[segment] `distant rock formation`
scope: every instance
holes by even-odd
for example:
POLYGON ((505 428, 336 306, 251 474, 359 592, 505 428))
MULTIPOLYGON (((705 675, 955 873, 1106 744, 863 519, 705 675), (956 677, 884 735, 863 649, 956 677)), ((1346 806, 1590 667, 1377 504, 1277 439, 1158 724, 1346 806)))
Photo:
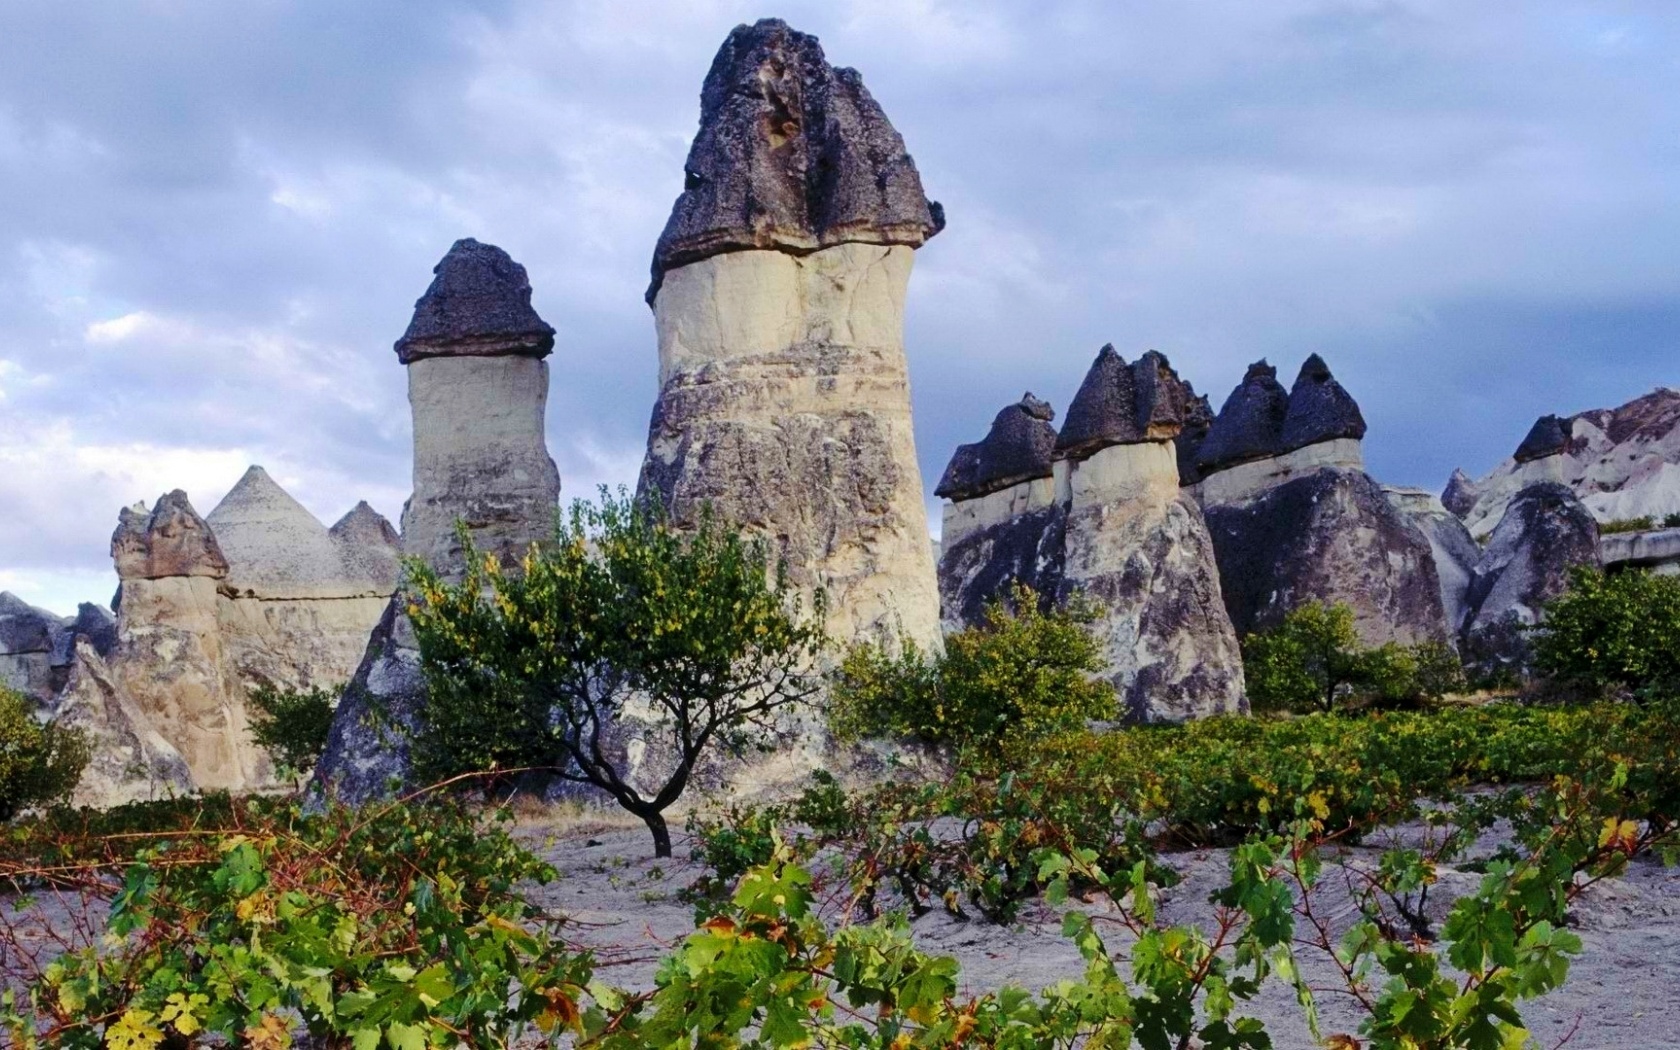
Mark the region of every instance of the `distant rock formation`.
POLYGON ((1645 517, 1657 520, 1680 511, 1680 392, 1664 387, 1612 409, 1596 409, 1566 417, 1547 415, 1537 420, 1512 456, 1486 475, 1473 481, 1456 470, 1442 499, 1479 539, 1490 535, 1517 494, 1535 483, 1552 482, 1566 484, 1600 523, 1645 517))
POLYGON ((85 732, 92 747, 91 759, 72 794, 70 803, 80 806, 105 807, 190 794, 198 785, 183 755, 161 731, 149 712, 144 710, 87 637, 76 638, 68 680, 57 699, 54 716, 59 724, 85 732))
POLYGON ((1542 619, 1544 603, 1562 595, 1567 588, 1569 570, 1576 565, 1599 563, 1598 528, 1592 514, 1568 486, 1551 481, 1525 487, 1508 503, 1506 511, 1492 533, 1473 572, 1468 592, 1462 648, 1467 664, 1484 673, 1506 670, 1521 675, 1530 669, 1531 652, 1525 629, 1542 619))
MULTIPOLYGON (((500 249, 469 239, 456 242, 434 270, 435 279, 416 305, 413 322, 396 345, 399 360, 407 365, 414 438, 414 492, 403 514, 402 553, 421 559, 446 578, 458 578, 466 567, 454 527, 463 521, 480 551, 514 565, 531 546, 553 536, 561 481, 544 442, 544 422, 554 330, 534 313, 526 270, 500 249)), ((317 788, 355 804, 384 795, 410 776, 409 736, 416 727, 425 687, 415 641, 400 591, 385 607, 336 712, 327 747, 314 776, 317 788)), ((339 545, 358 545, 366 560, 388 564, 380 546, 391 530, 357 509, 333 528, 339 545)))
POLYGON ((999 414, 986 441, 959 449, 939 491, 951 499, 945 510, 940 571, 944 617, 950 629, 979 622, 986 600, 1003 595, 1011 582, 1023 582, 1062 603, 1082 596, 1094 602, 1100 614, 1094 627, 1126 718, 1137 721, 1173 721, 1244 710, 1242 666, 1237 641, 1222 603, 1213 550, 1200 510, 1180 488, 1176 439, 1199 401, 1161 354, 1151 351, 1129 366, 1111 346, 1102 348, 1076 395, 1058 438, 1045 405, 1030 396, 999 414), (1001 474, 998 484, 951 484, 977 464, 1005 461, 1033 466, 1001 474), (1055 456, 1047 462, 1039 450, 1054 436, 1055 456))
POLYGON ((1315 354, 1305 362, 1287 395, 1264 360, 1252 365, 1214 421, 1196 456, 1201 476, 1192 488, 1205 514, 1217 554, 1223 595, 1236 631, 1241 635, 1276 623, 1288 612, 1310 602, 1349 605, 1362 638, 1369 644, 1449 639, 1449 624, 1431 541, 1364 470, 1361 442, 1367 428, 1356 404, 1315 354))
POLYGON ((771 540, 797 588, 827 592, 829 632, 839 641, 899 632, 927 647, 939 639, 938 597, 913 436, 903 335, 904 300, 914 250, 943 225, 938 207, 926 199, 912 158, 855 71, 830 67, 816 39, 773 19, 735 29, 717 54, 702 91, 700 127, 686 163, 686 183, 655 250, 650 291, 659 345, 660 393, 651 421, 639 492, 660 502, 676 523, 693 522, 708 503, 723 519, 771 540))
POLYGON ((1439 582, 1443 609, 1449 634, 1457 639, 1468 610, 1468 597, 1471 579, 1482 552, 1461 520, 1453 514, 1429 491, 1412 488, 1384 487, 1390 502, 1420 530, 1429 542, 1439 582))
POLYGON ((361 501, 329 529, 329 536, 337 547, 347 567, 359 577, 370 581, 378 593, 388 595, 395 592, 401 580, 401 540, 397 530, 365 501, 361 501))

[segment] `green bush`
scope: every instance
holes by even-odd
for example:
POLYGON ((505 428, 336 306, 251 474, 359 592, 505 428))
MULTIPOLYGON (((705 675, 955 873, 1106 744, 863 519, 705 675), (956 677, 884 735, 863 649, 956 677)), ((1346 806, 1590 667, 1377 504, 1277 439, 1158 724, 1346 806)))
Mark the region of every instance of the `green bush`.
POLYGON ((1664 529, 1680 527, 1680 513, 1669 513, 1663 517, 1661 524, 1664 529))
POLYGON ((74 789, 91 756, 91 748, 84 734, 49 722, 44 724, 35 719, 31 702, 16 691, 0 685, 0 822, 11 821, 22 809, 61 801, 74 789))
POLYGON ((1655 528, 1655 523, 1652 517, 1645 516, 1631 518, 1617 519, 1601 523, 1598 528, 1601 535, 1647 531, 1655 528))
POLYGON ((308 775, 325 749, 335 706, 343 688, 286 689, 264 684, 253 687, 248 694, 251 712, 250 732, 255 742, 267 752, 285 774, 296 777, 308 775))
POLYGON ((1592 690, 1637 693, 1680 686, 1680 578, 1631 569, 1609 575, 1595 567, 1583 566, 1571 570, 1569 590, 1548 605, 1541 626, 1532 635, 1536 669, 1560 681, 1592 690))
POLYGON ((827 641, 820 616, 803 617, 797 592, 780 570, 772 571, 766 549, 705 513, 693 529, 680 529, 622 493, 615 499, 603 488, 599 506, 576 501, 550 544, 532 547, 515 573, 477 551, 464 527, 460 532, 468 573, 451 585, 416 559, 407 565, 417 598, 409 607, 429 688, 414 756, 422 776, 438 779, 469 772, 530 769, 600 789, 648 824, 659 857, 672 855, 664 811, 680 797, 703 754, 767 746, 779 710, 810 698, 821 684, 815 664, 827 641), (627 713, 635 718, 649 750, 670 760, 664 782, 633 785, 622 749, 614 743, 627 713))
POLYGON ((1310 603, 1288 613, 1278 626, 1252 633, 1243 641, 1243 659, 1250 703, 1256 711, 1327 711, 1358 704, 1392 708, 1418 707, 1467 688, 1463 666, 1456 652, 1446 643, 1425 642, 1407 646, 1391 643, 1373 648, 1363 646, 1356 631, 1352 611, 1347 606, 1310 603))
POLYGON ((1116 719, 1119 714, 1112 686, 1096 677, 1106 666, 1089 628, 1095 613, 1082 604, 1044 612, 1033 590, 1018 584, 1007 598, 988 603, 983 624, 946 636, 943 652, 929 656, 910 644, 863 643, 850 649, 834 676, 830 719, 833 730, 841 740, 872 736, 901 736, 936 745, 989 746, 1008 736, 1033 737, 1075 728, 1092 719, 1116 719))

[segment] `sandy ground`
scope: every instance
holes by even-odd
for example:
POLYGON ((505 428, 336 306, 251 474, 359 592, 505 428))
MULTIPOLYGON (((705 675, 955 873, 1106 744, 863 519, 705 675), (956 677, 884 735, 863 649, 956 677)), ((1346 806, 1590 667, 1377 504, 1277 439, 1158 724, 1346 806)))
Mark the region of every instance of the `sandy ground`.
MULTIPOLYGON (((1680 871, 1642 860, 1621 877, 1597 884, 1574 907, 1571 922, 1585 944, 1561 990, 1522 1005, 1523 1016, 1542 1047, 1566 1046, 1575 1050, 1680 1047, 1680 871)), ((571 938, 598 951, 602 977, 622 987, 649 987, 658 958, 693 929, 693 911, 677 894, 703 872, 689 857, 690 844, 679 835, 674 859, 655 862, 646 830, 609 820, 580 823, 557 832, 527 825, 520 834, 561 872, 561 879, 538 892, 539 901, 572 917, 571 938)), ((1008 983, 1035 989, 1081 975, 1083 964, 1074 946, 1060 935, 1061 911, 1034 904, 1010 927, 955 919, 939 911, 914 922, 913 937, 925 951, 955 956, 962 964, 961 991, 974 995, 1008 983)), ((1183 875, 1183 882, 1161 893, 1161 916, 1166 922, 1211 924, 1214 910, 1207 896, 1226 881, 1228 856, 1223 850, 1169 854, 1163 859, 1183 875)), ((1264 1020, 1278 1048, 1316 1047, 1290 989, 1275 981, 1241 1012, 1264 1020)), ((1349 996, 1323 991, 1318 997, 1324 1033, 1356 1032, 1362 1015, 1349 996)), ((1430 902, 1430 914, 1441 918, 1455 895, 1473 890, 1481 876, 1446 868, 1430 902)), ((1326 875, 1318 908, 1345 923, 1353 910, 1332 867, 1326 875)), ((1307 979, 1317 988, 1339 987, 1333 965, 1322 954, 1303 949, 1299 954, 1307 979)), ((1343 864, 1373 863, 1382 849, 1408 836, 1404 827, 1345 854, 1343 864)), ((1117 924, 1104 930, 1112 953, 1123 959, 1129 937, 1117 924)))

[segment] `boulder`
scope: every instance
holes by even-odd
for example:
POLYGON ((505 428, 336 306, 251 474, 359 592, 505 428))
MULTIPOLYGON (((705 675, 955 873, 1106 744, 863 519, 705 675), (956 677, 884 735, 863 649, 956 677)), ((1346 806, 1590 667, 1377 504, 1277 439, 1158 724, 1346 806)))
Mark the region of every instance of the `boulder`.
POLYGON ((1289 393, 1276 381, 1276 368, 1262 360, 1249 366, 1243 380, 1226 400, 1201 443, 1197 456, 1197 466, 1203 475, 1241 463, 1274 456, 1283 451, 1283 429, 1289 406, 1289 393))
POLYGON ((1291 390, 1281 436, 1281 451, 1286 452, 1323 442, 1341 439, 1362 440, 1367 428, 1357 403, 1333 376, 1323 359, 1312 353, 1303 365, 1291 390))
MULTIPOLYGON (((397 345, 399 360, 407 364, 414 439, 414 492, 404 512, 401 553, 420 559, 445 578, 459 578, 466 567, 454 527, 463 521, 478 550, 514 566, 532 546, 553 536, 561 481, 545 446, 544 421, 553 330, 530 310, 531 289, 524 269, 499 249, 465 239, 456 243, 436 268, 432 285, 416 305, 414 321, 397 345)), ((407 784, 411 773, 408 739, 418 725, 426 688, 403 591, 396 592, 383 610, 337 707, 312 790, 351 803, 367 802, 407 784)), ((379 545, 390 533, 389 525, 353 511, 340 525, 339 544, 379 545)))
POLYGON ((1482 552, 1460 519, 1448 511, 1441 501, 1425 490, 1409 488, 1385 487, 1389 500, 1422 532, 1429 543, 1441 589, 1443 611, 1450 634, 1456 639, 1464 621, 1471 578, 1482 552))
POLYGON ((1570 439, 1566 422, 1556 415, 1546 415, 1538 418, 1513 455, 1513 459, 1519 464, 1526 463, 1563 453, 1567 449, 1570 439))
POLYGON ((1485 674, 1511 673, 1521 675, 1530 671, 1531 651, 1526 629, 1543 619, 1543 605, 1567 591, 1570 568, 1599 563, 1599 529, 1592 514, 1568 486, 1556 483, 1541 483, 1527 487, 1517 494, 1493 531, 1476 564, 1469 586, 1461 649, 1471 667, 1485 674))
POLYGON ((899 137, 852 72, 830 68, 815 40, 773 20, 732 32, 711 68, 702 96, 701 125, 688 161, 687 182, 654 253, 652 303, 658 339, 660 391, 652 416, 638 493, 659 503, 678 525, 695 521, 708 503, 722 520, 769 540, 797 589, 828 594, 828 628, 839 643, 898 632, 927 648, 939 642, 939 602, 913 434, 903 338, 904 301, 915 248, 938 230, 939 222, 899 137))
POLYGON ((1058 437, 1056 451, 1059 457, 1080 459, 1110 445, 1176 437, 1183 422, 1186 406, 1185 388, 1162 355, 1152 350, 1130 366, 1110 345, 1103 346, 1070 405, 1068 417, 1058 437))
POLYGON ((1202 503, 1217 555, 1224 598, 1237 632, 1242 635, 1278 623, 1286 613, 1307 603, 1344 604, 1352 609, 1361 640, 1370 645, 1448 640, 1440 581, 1429 540, 1388 499, 1381 486, 1361 470, 1322 465, 1230 503, 1202 503))
POLYGON ((926 199, 916 167, 901 139, 854 70, 829 66, 816 37, 795 31, 777 18, 735 28, 718 52, 702 88, 700 126, 685 164, 685 184, 655 249, 647 301, 654 305, 667 272, 727 252, 765 249, 801 254, 845 243, 917 248, 944 225, 941 208, 926 199))
POLYGON ((1027 392, 1021 401, 1002 410, 996 416, 986 437, 980 442, 959 446, 934 492, 938 497, 967 500, 1016 485, 1021 482, 1050 476, 1057 435, 1051 423, 1055 414, 1052 406, 1027 392))
POLYGON ((1470 514, 1476 505, 1477 496, 1470 478, 1460 469, 1455 469, 1439 499, 1446 510, 1462 520, 1470 514))

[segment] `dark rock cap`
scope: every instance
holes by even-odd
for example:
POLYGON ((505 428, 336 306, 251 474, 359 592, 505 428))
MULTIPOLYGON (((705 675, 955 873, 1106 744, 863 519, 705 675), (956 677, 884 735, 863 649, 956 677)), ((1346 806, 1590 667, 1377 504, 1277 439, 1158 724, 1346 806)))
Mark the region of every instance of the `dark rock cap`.
POLYGON ((1456 467, 1441 495, 1442 505, 1452 514, 1462 519, 1467 517, 1474 508, 1479 498, 1472 481, 1462 470, 1456 467))
POLYGON ((919 246, 944 226, 942 208, 926 198, 917 170, 901 139, 854 70, 829 66, 817 38, 794 30, 778 19, 737 26, 718 51, 702 89, 700 127, 685 165, 685 184, 655 249, 648 300, 651 305, 668 270, 724 252, 756 248, 775 248, 804 253, 843 242, 919 246))
POLYGON ((957 501, 976 498, 1027 480, 1051 476, 1057 433, 1053 425, 1054 411, 1049 404, 1027 393, 1020 402, 1005 408, 997 414, 986 437, 980 442, 959 446, 935 490, 935 495, 957 501))
POLYGON ((1569 429, 1560 417, 1551 414, 1540 417, 1534 424, 1513 455, 1517 463, 1524 463, 1564 452, 1569 444, 1569 429))
POLYGON ((1186 386, 1178 377, 1163 354, 1150 350, 1129 366, 1110 343, 1101 349, 1070 406, 1055 450, 1058 458, 1085 458, 1106 446, 1172 438, 1179 432, 1186 404, 1186 386))
POLYGON ((1323 359, 1315 353, 1310 356, 1303 365, 1290 393, 1281 439, 1281 451, 1287 452, 1321 442, 1341 438, 1363 439, 1367 428, 1356 402, 1333 376, 1323 359))
POLYGON ((434 269, 435 277, 425 294, 417 301, 409 328, 394 346, 404 365, 424 357, 521 355, 543 357, 552 352, 555 330, 540 318, 531 305, 532 289, 525 269, 500 248, 468 238, 457 241, 434 269))
POLYGON ((1289 395, 1276 380, 1276 369, 1263 359, 1249 366, 1243 380, 1226 400, 1198 451, 1197 464, 1204 475, 1240 463, 1276 455, 1282 451, 1282 431, 1289 407, 1289 395))

